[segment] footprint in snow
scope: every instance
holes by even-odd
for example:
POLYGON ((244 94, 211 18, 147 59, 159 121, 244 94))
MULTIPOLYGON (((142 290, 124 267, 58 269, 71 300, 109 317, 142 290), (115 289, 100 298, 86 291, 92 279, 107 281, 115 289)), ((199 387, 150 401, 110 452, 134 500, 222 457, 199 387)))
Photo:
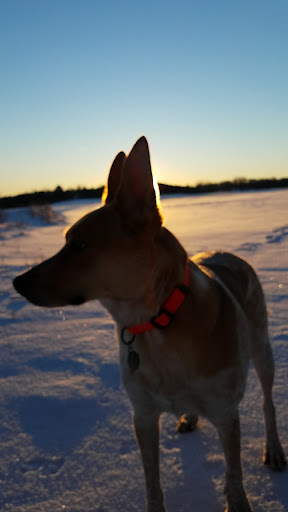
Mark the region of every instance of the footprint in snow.
POLYGON ((7 309, 11 310, 14 313, 18 312, 21 309, 27 305, 27 301, 21 300, 13 300, 7 305, 7 309))
POLYGON ((44 474, 54 474, 58 473, 64 462, 63 458, 58 456, 54 456, 50 458, 41 457, 35 457, 28 460, 22 464, 22 472, 25 473, 32 471, 38 471, 44 474))
POLYGON ((0 295, 0 302, 2 302, 6 300, 8 297, 9 299, 10 294, 7 292, 1 292, 0 295))
POLYGON ((247 242, 242 244, 238 247, 237 251, 241 251, 254 252, 258 250, 261 246, 263 244, 259 243, 251 243, 247 242))
POLYGON ((266 236, 266 239, 267 243, 280 243, 284 241, 284 239, 288 237, 288 225, 284 226, 274 229, 271 234, 266 236))
MULTIPOLYGON (((288 225, 286 225, 275 229, 268 235, 266 235, 265 240, 266 238, 266 243, 272 244, 273 243, 282 243, 287 237, 288 239, 288 225)), ((257 252, 256 251, 263 245, 260 243, 251 243, 247 242, 240 245, 237 249, 237 251, 257 252)))

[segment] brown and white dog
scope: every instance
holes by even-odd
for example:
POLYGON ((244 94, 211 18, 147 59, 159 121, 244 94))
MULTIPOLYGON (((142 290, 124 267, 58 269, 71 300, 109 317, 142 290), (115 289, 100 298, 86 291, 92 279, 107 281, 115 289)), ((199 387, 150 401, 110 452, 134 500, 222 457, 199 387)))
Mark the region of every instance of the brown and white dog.
POLYGON ((107 183, 105 205, 82 218, 67 231, 65 245, 56 255, 14 279, 15 289, 35 305, 57 307, 98 299, 104 304, 116 322, 119 340, 122 379, 134 409, 134 425, 142 456, 146 480, 148 512, 166 512, 159 476, 159 418, 162 412, 168 411, 181 418, 177 428, 181 431, 195 428, 199 415, 209 419, 217 429, 222 443, 227 465, 225 490, 229 512, 251 512, 242 483, 238 405, 244 392, 249 360, 253 361, 263 389, 266 442, 263 461, 274 469, 282 470, 287 462, 278 437, 271 393, 274 373, 272 353, 267 334, 267 313, 261 286, 255 273, 249 264, 236 256, 222 252, 200 253, 188 261, 186 252, 179 242, 162 224, 153 185, 148 144, 144 136, 137 141, 127 158, 123 151, 117 155, 112 165, 107 183))

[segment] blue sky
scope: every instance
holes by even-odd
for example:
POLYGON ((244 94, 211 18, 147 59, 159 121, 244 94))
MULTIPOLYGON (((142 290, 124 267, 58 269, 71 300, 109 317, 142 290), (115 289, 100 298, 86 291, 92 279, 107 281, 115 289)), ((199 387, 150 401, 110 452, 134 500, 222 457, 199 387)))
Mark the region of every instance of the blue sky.
POLYGON ((0 100, 1 104, 0 143, 0 196, 12 195, 28 191, 55 188, 58 184, 65 188, 81 186, 96 187, 104 183, 111 162, 118 150, 128 151, 139 136, 146 135, 150 144, 153 168, 160 182, 183 184, 247 177, 288 176, 288 0, 165 0, 120 0, 0 0, 0 100))

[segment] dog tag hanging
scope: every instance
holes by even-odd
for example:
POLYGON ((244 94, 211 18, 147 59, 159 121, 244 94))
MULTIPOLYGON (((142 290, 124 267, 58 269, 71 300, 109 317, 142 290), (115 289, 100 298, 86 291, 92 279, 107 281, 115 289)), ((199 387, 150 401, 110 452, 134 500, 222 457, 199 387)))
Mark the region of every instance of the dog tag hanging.
POLYGON ((133 373, 139 368, 140 364, 140 358, 137 352, 132 349, 132 345, 135 339, 135 334, 132 335, 131 339, 127 340, 126 338, 125 340, 125 333, 126 329, 124 327, 121 332, 121 341, 127 346, 128 350, 128 356, 127 360, 130 371, 133 373))
POLYGON ((129 344, 128 349, 128 357, 127 362, 128 360, 128 365, 131 371, 131 373, 134 373, 139 367, 140 363, 140 359, 138 353, 132 349, 132 348, 129 344))

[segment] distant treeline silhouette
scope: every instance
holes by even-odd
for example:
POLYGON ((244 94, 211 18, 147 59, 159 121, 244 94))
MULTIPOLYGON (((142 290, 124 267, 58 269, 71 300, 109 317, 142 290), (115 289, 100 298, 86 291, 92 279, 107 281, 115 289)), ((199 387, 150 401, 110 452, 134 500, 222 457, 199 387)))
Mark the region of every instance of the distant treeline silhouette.
MULTIPOLYGON (((270 189, 283 188, 288 188, 288 178, 276 179, 277 178, 265 179, 255 179, 237 178, 231 181, 226 181, 218 183, 200 183, 194 186, 181 186, 175 185, 159 184, 160 195, 184 194, 189 195, 204 193, 239 191, 264 190, 270 189)), ((77 199, 86 199, 101 198, 103 191, 103 186, 96 189, 79 188, 71 190, 63 190, 61 186, 57 186, 54 191, 42 191, 23 194, 12 197, 6 197, 0 198, 0 208, 7 208, 46 204, 51 204, 56 202, 77 199)))

